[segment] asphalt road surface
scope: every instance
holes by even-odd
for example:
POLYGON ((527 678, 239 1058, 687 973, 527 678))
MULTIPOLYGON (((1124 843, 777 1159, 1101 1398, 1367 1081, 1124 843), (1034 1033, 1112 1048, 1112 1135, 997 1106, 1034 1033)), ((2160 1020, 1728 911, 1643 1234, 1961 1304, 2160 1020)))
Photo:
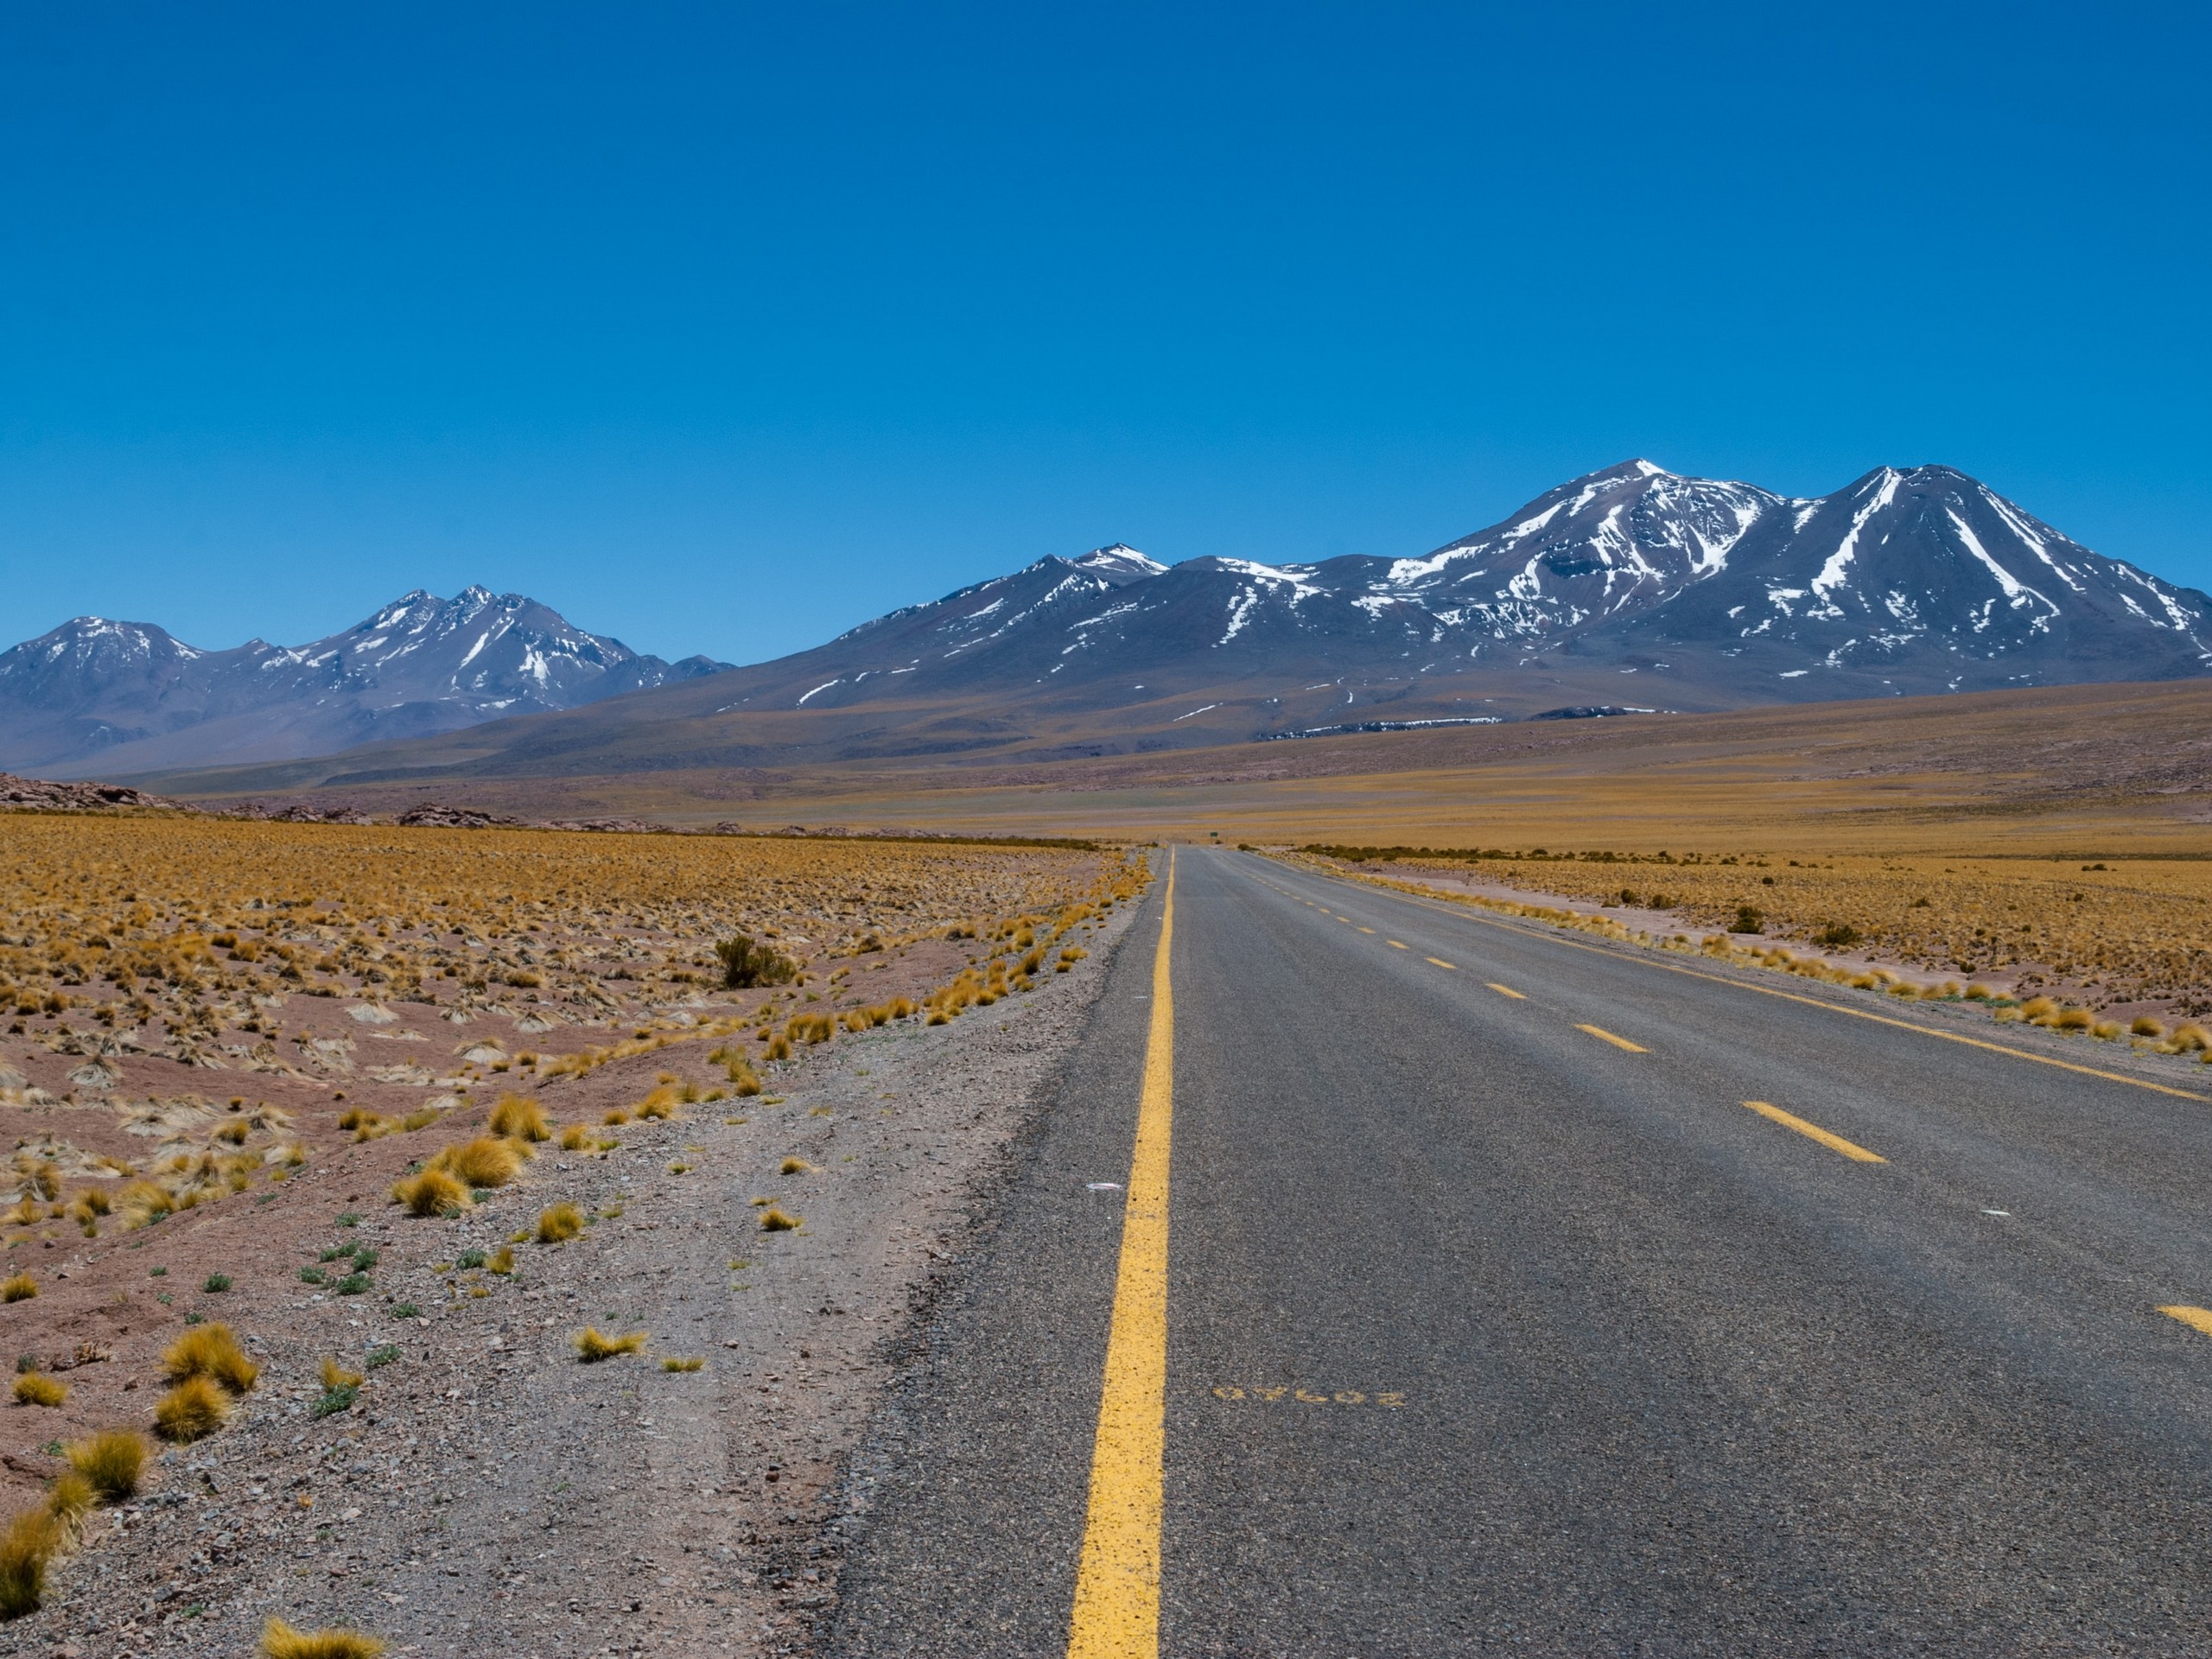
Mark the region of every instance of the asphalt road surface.
MULTIPOLYGON (((836 1655, 2212 1654, 2212 1337, 2188 1322, 2212 1301, 2212 1103, 2024 1058, 2030 1052, 2126 1072, 2126 1056, 1779 976, 1736 972, 1300 872, 1243 854, 1184 849, 1176 864, 1169 1007, 1154 993, 1165 882, 1156 884, 1050 1111, 859 1478, 870 1503, 844 1564, 836 1655), (1163 1026, 1173 1031, 1172 1103, 1143 1086, 1163 1026), (1160 1213, 1146 1211, 1144 1134, 1159 1147, 1160 1213)), ((2133 1074, 2210 1096, 2189 1073, 2133 1074)))

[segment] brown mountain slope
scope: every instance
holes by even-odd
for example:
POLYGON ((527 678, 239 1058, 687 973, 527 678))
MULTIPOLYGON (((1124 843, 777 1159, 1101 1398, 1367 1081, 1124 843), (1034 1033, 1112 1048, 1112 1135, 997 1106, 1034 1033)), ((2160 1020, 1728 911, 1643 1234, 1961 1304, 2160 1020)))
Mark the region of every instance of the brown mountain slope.
POLYGON ((2212 683, 2101 685, 1672 715, 1446 728, 1011 765, 862 759, 808 766, 620 767, 619 751, 559 756, 541 772, 478 770, 464 754, 447 767, 391 767, 399 776, 361 777, 360 756, 284 769, 173 775, 159 781, 162 791, 211 803, 279 794, 391 812, 428 797, 537 817, 649 817, 672 823, 834 823, 991 833, 1210 834, 1243 837, 1585 847, 1850 848, 1986 842, 1992 848, 2212 851, 2212 683))

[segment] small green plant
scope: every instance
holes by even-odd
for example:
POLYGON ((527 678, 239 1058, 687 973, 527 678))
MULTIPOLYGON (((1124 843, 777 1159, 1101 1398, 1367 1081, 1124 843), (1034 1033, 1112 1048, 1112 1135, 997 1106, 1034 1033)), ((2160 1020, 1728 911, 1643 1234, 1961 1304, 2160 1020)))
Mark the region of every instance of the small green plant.
POLYGON ((386 1344, 379 1346, 371 1351, 365 1359, 365 1367, 372 1370, 397 1361, 400 1357, 400 1350, 397 1345, 386 1344))
POLYGON ((372 1281, 367 1274, 355 1271, 339 1281, 333 1287, 336 1295, 349 1296, 360 1294, 372 1288, 372 1281))
POLYGON ((231 1290, 233 1282, 228 1275, 219 1273, 209 1274, 203 1287, 206 1292, 211 1294, 223 1294, 231 1290))
POLYGON ((325 1283, 328 1276, 318 1267, 302 1267, 298 1271, 298 1277, 302 1281, 311 1284, 319 1285, 325 1283))
POLYGON ((391 1310, 392 1317, 402 1319, 410 1319, 420 1317, 420 1311, 417 1306, 410 1302, 404 1302, 395 1305, 391 1310))
POLYGON ((486 1253, 479 1248, 462 1251, 456 1259, 455 1265, 458 1268, 467 1269, 481 1268, 486 1264, 486 1253))
POLYGON ((167 1275, 168 1269, 165 1265, 153 1267, 149 1270, 149 1277, 162 1277, 167 1275))

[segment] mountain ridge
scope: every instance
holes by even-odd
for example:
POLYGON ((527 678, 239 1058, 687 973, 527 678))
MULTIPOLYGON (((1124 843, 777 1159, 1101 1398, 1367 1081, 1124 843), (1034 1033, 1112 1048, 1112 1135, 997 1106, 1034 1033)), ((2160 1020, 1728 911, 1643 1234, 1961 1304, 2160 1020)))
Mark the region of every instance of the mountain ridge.
POLYGON ((0 654, 0 766, 73 772, 124 772, 160 766, 278 761, 334 752, 382 740, 430 736, 513 713, 563 711, 602 697, 720 671, 727 666, 700 657, 673 664, 578 628, 536 600, 471 585, 448 601, 414 588, 352 626, 301 646, 276 646, 259 638, 217 652, 190 645, 156 625, 81 615, 0 654))
MULTIPOLYGON (((1134 753, 1351 730, 1389 730, 1611 710, 1684 711, 2068 683, 2186 678, 2212 673, 2212 599, 2091 551, 1959 470, 1939 465, 1875 468, 1826 497, 1791 497, 1739 481, 1687 477, 1637 458, 1566 481, 1491 525, 1412 558, 1362 555, 1280 565, 1208 555, 1166 566, 1122 543, 1058 556, 870 619, 820 645, 761 664, 596 696, 575 707, 502 716, 441 734, 380 733, 338 763, 263 770, 258 789, 310 775, 348 781, 927 760, 949 765, 1134 753)), ((102 763, 110 775, 169 779, 179 766, 102 763)))

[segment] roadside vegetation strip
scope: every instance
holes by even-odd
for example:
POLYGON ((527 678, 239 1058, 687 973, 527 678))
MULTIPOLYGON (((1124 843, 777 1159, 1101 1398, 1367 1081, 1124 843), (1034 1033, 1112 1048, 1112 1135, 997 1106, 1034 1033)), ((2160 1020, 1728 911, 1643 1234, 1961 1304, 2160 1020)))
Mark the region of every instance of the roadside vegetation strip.
POLYGON ((1776 1123, 1789 1128, 1854 1161, 1878 1164, 1888 1162, 1887 1159, 1764 1101, 1747 1101, 1743 1103, 1747 1109, 1776 1123))
MULTIPOLYGON (((1360 880, 1397 895, 1423 908, 1529 938, 1713 983, 1727 986, 2048 1066, 2191 1101, 2212 1103, 2211 1095, 2018 1049, 1959 1033, 1938 1030, 1872 1012, 1693 969, 1675 963, 1650 961, 1475 913, 1469 907, 1478 901, 1434 898, 1407 891, 1404 885, 1342 871, 1322 872, 1332 879, 1360 880)), ((1514 907, 1533 913, 1538 907, 1514 907)))
POLYGON ((1578 1024, 1578 1029, 1603 1041, 1624 1051, 1637 1053, 1649 1052, 1647 1048, 1592 1024, 1578 1024))
POLYGON ((1083 1548, 1078 1566, 1067 1650, 1070 1659, 1157 1659, 1165 1415, 1168 1204, 1173 1118, 1173 1015, 1171 966, 1175 869, 1172 852, 1153 977, 1153 1000, 1114 1303, 1104 1365, 1083 1548))

